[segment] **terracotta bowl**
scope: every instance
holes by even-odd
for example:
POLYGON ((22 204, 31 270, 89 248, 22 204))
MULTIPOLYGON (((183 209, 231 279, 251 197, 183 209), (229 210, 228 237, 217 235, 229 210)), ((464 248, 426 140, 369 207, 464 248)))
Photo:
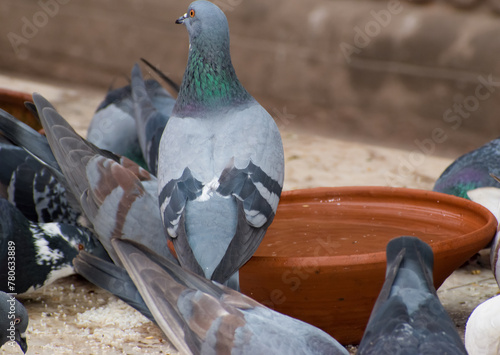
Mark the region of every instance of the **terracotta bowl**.
POLYGON ((383 283, 385 275, 385 248, 389 240, 402 235, 417 236, 431 245, 435 255, 434 282, 437 289, 450 274, 491 241, 496 231, 496 219, 487 209, 469 200, 430 191, 412 189, 379 187, 339 187, 288 191, 283 193, 275 219, 256 253, 240 271, 241 291, 258 301, 278 311, 317 326, 330 334, 343 344, 356 344, 360 341, 372 309, 383 283))
POLYGON ((6 111, 18 119, 27 124, 36 130, 42 129, 40 122, 33 116, 29 110, 25 108, 24 103, 26 101, 32 101, 31 95, 26 93, 0 88, 0 108, 6 111))

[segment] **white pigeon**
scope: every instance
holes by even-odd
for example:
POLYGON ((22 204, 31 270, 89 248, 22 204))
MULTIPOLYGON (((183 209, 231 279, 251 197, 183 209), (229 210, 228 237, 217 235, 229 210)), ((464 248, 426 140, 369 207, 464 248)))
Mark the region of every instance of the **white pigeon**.
POLYGON ((471 314, 466 324, 465 335, 465 346, 469 355, 495 355, 500 354, 500 295, 497 295, 478 305, 471 314))

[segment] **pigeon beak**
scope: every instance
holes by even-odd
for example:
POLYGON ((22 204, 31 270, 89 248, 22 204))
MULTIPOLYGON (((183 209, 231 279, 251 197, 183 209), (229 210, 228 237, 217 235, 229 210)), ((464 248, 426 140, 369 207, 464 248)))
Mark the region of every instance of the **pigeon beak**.
POLYGON ((188 14, 186 12, 184 15, 178 18, 175 22, 177 24, 183 24, 186 19, 188 18, 188 14))
POLYGON ((15 339, 18 344, 23 352, 25 354, 28 348, 26 337, 26 334, 24 333, 20 334, 17 330, 15 334, 15 339))

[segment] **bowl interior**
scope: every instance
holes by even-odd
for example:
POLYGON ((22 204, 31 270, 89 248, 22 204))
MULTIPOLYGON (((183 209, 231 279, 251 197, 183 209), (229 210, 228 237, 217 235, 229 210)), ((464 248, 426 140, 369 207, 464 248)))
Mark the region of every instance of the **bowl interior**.
MULTIPOLYGON (((491 216, 475 204, 465 200, 424 190, 380 188, 375 187, 365 188, 347 187, 345 188, 297 190, 284 193, 275 219, 255 254, 256 257, 267 257, 302 258, 328 256, 332 257, 382 253, 385 261, 385 250, 387 242, 391 239, 403 235, 416 236, 435 247, 452 239, 470 239, 469 233, 481 232, 483 228, 491 231, 491 216), (324 247, 317 248, 318 244, 324 247)), ((491 235, 484 235, 484 241, 490 239, 491 235)))

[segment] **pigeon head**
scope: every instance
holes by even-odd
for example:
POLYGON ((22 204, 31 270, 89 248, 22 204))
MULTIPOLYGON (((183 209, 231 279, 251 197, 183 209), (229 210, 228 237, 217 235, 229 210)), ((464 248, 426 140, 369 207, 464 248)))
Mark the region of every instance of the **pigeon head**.
POLYGON ((184 24, 188 31, 191 45, 206 47, 213 49, 219 48, 223 50, 229 49, 229 32, 227 19, 221 9, 214 4, 208 1, 195 1, 188 6, 188 11, 181 17, 176 20, 176 24, 184 24))
POLYGON ((14 342, 18 344, 23 352, 26 353, 28 347, 25 334, 28 326, 29 320, 27 311, 23 305, 16 299, 12 296, 8 294, 0 292, 0 325, 2 328, 2 332, 0 332, 0 346, 8 342, 10 346, 15 345, 14 342))
POLYGON ((195 1, 188 8, 187 13, 177 19, 176 23, 185 25, 188 31, 190 44, 188 61, 175 106, 173 110, 173 115, 183 117, 210 112, 210 111, 231 108, 254 100, 243 87, 237 78, 230 58, 228 22, 223 12, 215 5, 207 1, 195 1))

